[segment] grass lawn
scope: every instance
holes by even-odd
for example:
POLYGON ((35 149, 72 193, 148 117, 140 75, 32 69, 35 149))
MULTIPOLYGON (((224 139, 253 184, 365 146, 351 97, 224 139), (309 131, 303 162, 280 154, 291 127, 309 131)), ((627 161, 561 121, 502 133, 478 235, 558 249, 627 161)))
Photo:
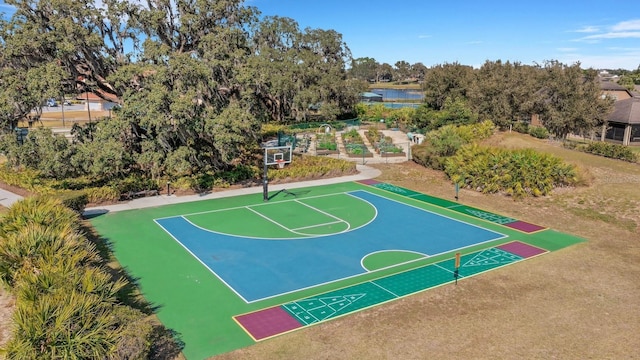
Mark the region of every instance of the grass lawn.
MULTIPOLYGON (((460 191, 460 201, 465 204, 536 223, 585 238, 587 242, 460 282, 457 286, 444 286, 332 321, 261 342, 251 347, 220 355, 215 359, 379 359, 524 358, 528 359, 633 358, 640 347, 640 285, 640 190, 640 165, 623 162, 565 149, 557 144, 525 135, 501 133, 490 140, 492 144, 511 148, 528 147, 555 154, 580 167, 588 185, 575 189, 557 189, 551 196, 516 200, 498 194, 486 195, 465 189, 460 191)), ((383 171, 378 180, 453 200, 454 188, 441 172, 433 171, 412 163, 374 165, 383 171)))

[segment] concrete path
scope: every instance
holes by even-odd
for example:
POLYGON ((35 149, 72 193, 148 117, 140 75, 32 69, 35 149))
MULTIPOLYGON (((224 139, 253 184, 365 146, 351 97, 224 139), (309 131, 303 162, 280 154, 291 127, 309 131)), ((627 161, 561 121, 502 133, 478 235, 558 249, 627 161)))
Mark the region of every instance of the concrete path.
MULTIPOLYGON (((136 199, 127 202, 109 205, 87 208, 84 213, 84 216, 93 216, 110 212, 152 207, 160 206, 164 205, 213 199, 240 195, 260 193, 264 190, 261 185, 247 188, 219 191, 200 195, 200 194, 184 196, 166 195, 166 194, 136 199)), ((299 182, 282 184, 277 184, 269 185, 269 193, 283 189, 291 189, 314 186, 361 180, 374 178, 380 175, 380 171, 365 165, 356 165, 357 169, 359 173, 355 175, 299 182)))
POLYGON ((0 205, 1 205, 8 208, 9 207, 14 203, 22 199, 23 199, 23 197, 19 195, 13 193, 2 189, 0 189, 0 205))
MULTIPOLYGON (((184 196, 167 195, 165 194, 137 199, 112 205, 108 205, 86 208, 84 214, 86 216, 93 216, 110 212, 152 207, 180 203, 220 198, 240 195, 260 193, 263 191, 262 186, 256 186, 247 188, 219 191, 206 194, 200 194, 184 196)), ((356 167, 359 173, 354 175, 323 179, 290 183, 269 185, 269 191, 271 192, 283 189, 291 189, 354 181, 374 178, 380 175, 380 171, 365 165, 361 165, 357 164, 356 167)), ((0 188, 0 206, 9 207, 14 203, 24 198, 23 197, 0 188)))

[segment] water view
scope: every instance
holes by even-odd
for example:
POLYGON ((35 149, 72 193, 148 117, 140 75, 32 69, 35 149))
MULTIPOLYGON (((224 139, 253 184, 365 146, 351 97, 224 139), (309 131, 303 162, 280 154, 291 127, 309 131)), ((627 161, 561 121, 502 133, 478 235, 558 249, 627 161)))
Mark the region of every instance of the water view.
POLYGON ((398 100, 422 100, 424 97, 423 93, 419 90, 413 89, 372 89, 369 91, 383 96, 383 101, 398 100))

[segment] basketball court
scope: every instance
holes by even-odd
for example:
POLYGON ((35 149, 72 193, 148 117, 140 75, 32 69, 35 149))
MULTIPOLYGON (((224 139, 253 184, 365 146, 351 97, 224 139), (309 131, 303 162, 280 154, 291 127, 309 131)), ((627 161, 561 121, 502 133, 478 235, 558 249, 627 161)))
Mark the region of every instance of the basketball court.
POLYGON ((111 243, 116 257, 136 280, 145 297, 159 307, 158 316, 165 325, 178 333, 186 345, 184 352, 188 358, 200 359, 237 349, 269 338, 327 321, 439 286, 453 286, 458 281, 572 245, 583 240, 544 227, 373 180, 359 181, 268 193, 264 196, 254 194, 105 214, 91 220, 101 235, 111 243))

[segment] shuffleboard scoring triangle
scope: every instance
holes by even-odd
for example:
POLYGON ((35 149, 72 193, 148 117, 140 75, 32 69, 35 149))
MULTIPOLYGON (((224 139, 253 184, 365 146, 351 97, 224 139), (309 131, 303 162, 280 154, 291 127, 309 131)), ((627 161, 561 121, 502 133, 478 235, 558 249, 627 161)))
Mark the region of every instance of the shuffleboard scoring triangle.
POLYGON ((490 248, 482 251, 478 253, 470 259, 463 264, 462 263, 462 267, 481 266, 485 266, 501 264, 506 264, 511 263, 515 261, 521 260, 521 257, 512 254, 499 249, 494 248, 490 248))

